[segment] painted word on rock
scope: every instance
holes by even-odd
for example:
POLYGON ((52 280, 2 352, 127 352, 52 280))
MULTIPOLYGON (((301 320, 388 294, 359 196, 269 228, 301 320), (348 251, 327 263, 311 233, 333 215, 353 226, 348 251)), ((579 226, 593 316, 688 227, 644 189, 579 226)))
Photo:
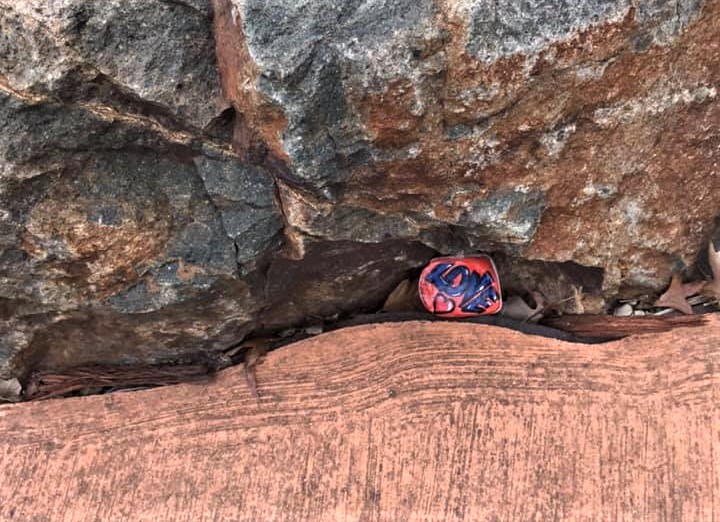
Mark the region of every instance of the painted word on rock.
POLYGON ((482 255, 461 257, 445 257, 432 260, 422 272, 419 282, 419 291, 422 302, 426 309, 436 315, 447 317, 465 317, 498 313, 502 309, 501 289, 497 271, 490 257, 482 255))

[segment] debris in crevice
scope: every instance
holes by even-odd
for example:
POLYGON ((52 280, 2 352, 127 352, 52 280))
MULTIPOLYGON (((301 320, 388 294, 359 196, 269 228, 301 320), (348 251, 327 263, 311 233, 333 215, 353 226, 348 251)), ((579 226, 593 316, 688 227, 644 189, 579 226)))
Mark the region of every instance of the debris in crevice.
POLYGON ((538 322, 542 317, 542 313, 546 303, 544 297, 538 292, 531 292, 534 302, 534 306, 532 306, 524 299, 518 295, 513 295, 506 298, 505 303, 501 312, 501 315, 521 321, 527 321, 538 322))
POLYGON ((710 281, 701 280, 682 283, 682 276, 678 273, 673 274, 669 287, 653 304, 655 315, 664 315, 676 311, 689 315, 695 314, 699 307, 703 311, 716 311, 720 306, 720 252, 716 248, 713 240, 708 243, 708 262, 712 276, 710 281))
POLYGON ((491 254, 501 278, 505 300, 512 295, 526 296, 533 292, 538 292, 550 303, 558 303, 559 312, 572 314, 587 313, 603 313, 607 307, 603 295, 604 269, 581 265, 574 262, 551 262, 525 259, 496 252, 491 254))
POLYGON ((189 363, 142 365, 87 365, 70 368, 57 372, 36 372, 30 375, 23 394, 23 400, 41 400, 55 397, 107 393, 129 389, 143 389, 189 382, 207 382, 216 371, 230 365, 228 361, 224 361, 220 358, 207 358, 207 360, 189 363))
POLYGON ((10 379, 0 379, 0 402, 17 402, 21 400, 22 386, 17 378, 12 378, 10 379))
MULTIPOLYGON (((720 255, 711 242, 708 255, 714 280, 683 282, 679 274, 675 275, 668 291, 655 302, 643 298, 619 300, 610 315, 583 313, 586 288, 579 283, 587 283, 590 292, 598 291, 602 273, 573 264, 553 264, 503 259, 504 266, 534 266, 529 272, 546 276, 534 280, 526 273, 519 284, 509 273, 502 274, 504 307, 501 314, 450 320, 499 326, 532 335, 539 335, 572 342, 591 343, 611 341, 632 335, 663 332, 676 328, 692 327, 704 325, 707 318, 693 313, 717 310, 716 286, 720 273, 720 255), (552 288, 558 293, 562 288, 566 293, 551 300, 542 292, 532 287, 552 288), (553 287, 550 277, 562 278, 562 283, 553 287), (674 310, 681 310, 686 315, 678 315, 674 310), (580 311, 573 315, 567 310, 580 311)), ((255 369, 267 352, 328 331, 365 324, 418 320, 429 321, 448 320, 425 311, 418 295, 418 268, 409 271, 372 313, 353 312, 325 317, 305 317, 305 322, 295 327, 257 330, 220 352, 198 360, 157 365, 123 366, 86 365, 57 372, 43 372, 30 375, 22 395, 17 382, 0 381, 0 400, 33 400, 64 396, 82 395, 141 389, 185 382, 197 382, 209 379, 215 371, 232 365, 243 364, 250 394, 259 402, 262 396, 262 383, 256 382, 255 369)))
POLYGON ((616 317, 598 314, 586 314, 582 315, 566 315, 545 320, 546 325, 572 334, 580 338, 588 338, 595 339, 599 337, 609 341, 635 335, 666 332, 678 327, 698 327, 704 325, 708 319, 702 315, 662 317, 651 316, 639 317, 616 317))
POLYGON ((714 241, 710 241, 708 247, 708 263, 709 263, 712 275, 712 280, 705 283, 701 291, 703 295, 710 297, 717 302, 720 301, 720 248, 717 248, 714 241))
POLYGON ((696 285, 687 285, 682 283, 682 277, 677 273, 673 275, 669 288, 658 298, 654 304, 657 307, 664 307, 673 309, 687 315, 693 315, 692 307, 687 301, 687 297, 697 294, 700 288, 696 285))
POLYGON ((399 283, 386 299, 381 311, 386 312, 422 311, 423 307, 418 292, 418 281, 416 277, 415 279, 405 279, 399 283))

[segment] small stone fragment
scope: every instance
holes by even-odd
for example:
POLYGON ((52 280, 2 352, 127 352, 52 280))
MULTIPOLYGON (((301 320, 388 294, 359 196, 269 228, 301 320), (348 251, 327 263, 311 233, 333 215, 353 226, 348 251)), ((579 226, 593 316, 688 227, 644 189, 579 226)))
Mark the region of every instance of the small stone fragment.
POLYGON ((617 317, 625 317, 633 315, 633 308, 630 304, 626 303, 621 305, 614 310, 613 315, 617 317))
POLYGON ((0 379, 0 402, 17 402, 21 400, 22 386, 17 378, 13 378, 6 380, 0 379))
POLYGON ((304 327, 304 331, 307 335, 312 336, 318 335, 322 333, 324 328, 320 325, 313 325, 305 328, 304 327))

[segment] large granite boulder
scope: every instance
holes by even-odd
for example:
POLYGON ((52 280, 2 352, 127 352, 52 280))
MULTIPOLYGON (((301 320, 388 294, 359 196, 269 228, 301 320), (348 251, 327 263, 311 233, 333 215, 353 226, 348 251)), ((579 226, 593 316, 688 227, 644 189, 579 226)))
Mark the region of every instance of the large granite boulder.
POLYGON ((162 362, 222 351, 252 333, 375 308, 399 280, 438 253, 495 251, 508 286, 542 288, 560 298, 574 286, 585 287, 587 310, 599 310, 611 296, 658 291, 673 269, 692 264, 720 212, 720 101, 720 3, 716 0, 572 0, 491 2, 483 0, 349 0, 344 2, 279 0, 60 0, 56 2, 0 0, 0 378, 88 363, 162 362))
POLYGON ((671 270, 693 262, 720 212, 720 98, 720 2, 709 0, 571 0, 493 2, 484 0, 369 0, 296 2, 292 0, 216 0, 215 20, 219 62, 226 94, 242 115, 235 132, 238 151, 249 156, 261 154, 279 181, 288 224, 310 236, 375 242, 386 232, 396 238, 417 238, 443 253, 461 250, 497 250, 527 259, 560 263, 569 261, 603 271, 602 296, 656 291, 666 284, 671 270))
MULTIPOLYGON (((19 2, 0 0, 0 329, 0 377, 88 363, 116 364, 172 361, 197 354, 222 350, 266 324, 280 327, 302 321, 306 313, 336 313, 374 306, 405 272, 433 255, 430 249, 404 240, 370 246, 343 243, 333 258, 313 256, 312 281, 286 281, 286 274, 305 277, 298 252, 283 253, 284 224, 272 171, 244 160, 232 147, 233 109, 224 101, 216 64, 210 2, 104 1, 19 2), (296 282, 313 295, 306 297, 291 288, 296 282), (268 285, 267 272, 278 273, 278 282, 268 285), (368 277, 375 277, 376 288, 367 292, 368 277)), ((315 247, 337 244, 317 239, 315 247)))

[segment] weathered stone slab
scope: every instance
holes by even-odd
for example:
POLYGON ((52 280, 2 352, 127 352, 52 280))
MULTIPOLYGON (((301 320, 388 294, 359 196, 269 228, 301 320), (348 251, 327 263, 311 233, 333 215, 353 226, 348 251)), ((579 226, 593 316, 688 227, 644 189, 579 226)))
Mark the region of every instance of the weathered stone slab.
POLYGON ((240 367, 226 369, 212 382, 178 385, 149 390, 0 406, 0 453, 4 467, 0 480, 0 519, 21 522, 41 520, 226 521, 400 521, 599 521, 712 520, 720 517, 718 472, 720 326, 713 316, 703 325, 588 347, 485 325, 415 322, 361 326, 332 332, 271 352, 257 368, 259 400, 252 396, 240 367))

